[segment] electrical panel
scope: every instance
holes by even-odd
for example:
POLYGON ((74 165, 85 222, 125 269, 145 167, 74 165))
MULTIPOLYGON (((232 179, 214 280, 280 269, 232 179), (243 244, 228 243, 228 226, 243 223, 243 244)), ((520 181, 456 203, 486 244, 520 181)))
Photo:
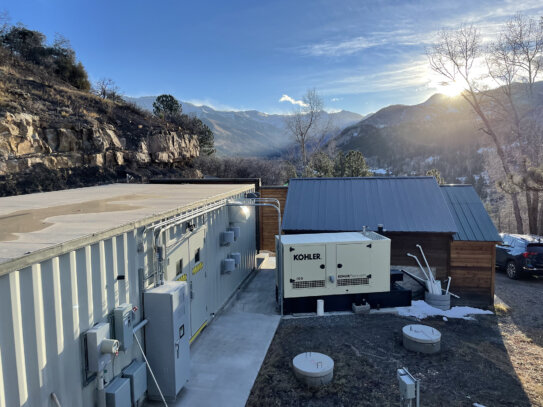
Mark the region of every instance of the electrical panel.
POLYGON ((113 380, 105 389, 106 407, 132 407, 130 388, 130 380, 125 378, 118 377, 113 380))
MULTIPOLYGON (((175 400, 179 392, 189 379, 190 373, 190 354, 189 348, 190 326, 189 299, 186 282, 168 281, 162 285, 145 291, 143 300, 145 318, 149 321, 145 328, 146 348, 147 357, 162 392, 167 400, 175 400)), ((154 399, 159 399, 160 394, 153 380, 148 377, 148 397, 154 399)))
POLYGON ((291 235, 276 236, 277 249, 280 253, 281 260, 279 277, 283 279, 284 298, 364 293, 386 292, 390 291, 390 239, 373 232, 345 232, 340 233, 305 234, 291 235))
POLYGON ((133 326, 134 318, 133 314, 132 305, 124 303, 115 308, 113 312, 113 319, 114 323, 115 337, 120 343, 120 350, 125 351, 131 348, 133 344, 133 326))
POLYGON ((147 390, 147 368, 145 363, 140 361, 134 360, 130 365, 123 370, 122 376, 130 380, 131 392, 131 396, 132 404, 136 405, 138 401, 144 394, 147 390))

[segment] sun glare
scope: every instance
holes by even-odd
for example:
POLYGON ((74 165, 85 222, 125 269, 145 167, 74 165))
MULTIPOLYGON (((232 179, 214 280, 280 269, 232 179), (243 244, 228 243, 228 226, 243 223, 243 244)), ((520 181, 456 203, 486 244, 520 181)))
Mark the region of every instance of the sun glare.
POLYGON ((457 96, 464 90, 464 86, 460 83, 456 82, 441 82, 436 87, 438 92, 445 95, 449 97, 453 97, 457 96))

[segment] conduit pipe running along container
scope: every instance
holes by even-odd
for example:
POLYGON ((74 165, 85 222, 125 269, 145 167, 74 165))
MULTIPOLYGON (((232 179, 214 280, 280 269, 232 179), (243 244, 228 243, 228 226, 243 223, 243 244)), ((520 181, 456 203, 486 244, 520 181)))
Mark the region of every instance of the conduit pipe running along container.
MULTIPOLYGON (((162 281, 186 280, 190 296, 189 325, 184 327, 186 335, 192 340, 223 306, 254 269, 256 250, 256 229, 254 209, 250 208, 246 222, 237 224, 240 228, 239 238, 228 247, 220 246, 220 233, 232 226, 226 200, 244 198, 246 193, 254 191, 254 185, 233 184, 207 185, 116 184, 112 185, 0 198, 0 379, 0 406, 40 406, 49 404, 52 392, 66 406, 94 407, 97 403, 96 393, 97 381, 95 373, 88 370, 85 362, 84 341, 86 332, 96 324, 111 321, 114 309, 123 304, 130 304, 134 308, 133 327, 140 327, 146 316, 141 294, 162 281), (241 263, 234 273, 221 274, 221 260, 233 253, 241 253, 241 263), (158 247, 162 247, 161 277, 156 255, 158 247), (24 224, 25 231, 15 228, 24 224)), ((137 344, 139 340, 145 349, 146 328, 137 331, 134 343, 114 357, 115 363, 109 363, 104 376, 107 385, 135 360, 139 362, 144 360, 137 344)))

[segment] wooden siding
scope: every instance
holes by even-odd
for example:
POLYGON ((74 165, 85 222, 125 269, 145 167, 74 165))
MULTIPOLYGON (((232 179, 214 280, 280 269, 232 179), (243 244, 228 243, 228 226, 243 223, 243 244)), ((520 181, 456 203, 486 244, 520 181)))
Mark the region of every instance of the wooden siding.
MULTIPOLYGON (((275 251, 275 237, 278 233, 278 227, 277 212, 274 208, 268 207, 259 207, 260 233, 260 250, 275 251)), ((279 200, 281 207, 281 215, 283 215, 288 189, 286 186, 275 186, 273 187, 261 187, 260 194, 262 198, 275 198, 279 200)))
POLYGON ((436 268, 437 274, 437 278, 443 280, 449 276, 449 262, 451 235, 447 234, 415 233, 385 232, 383 234, 391 239, 391 265, 398 266, 413 267, 417 267, 417 262, 412 258, 407 256, 407 252, 416 255, 423 266, 425 266, 424 260, 419 250, 416 246, 417 244, 421 245, 431 268, 436 268))
POLYGON ((489 305, 493 304, 494 292, 495 264, 495 255, 496 251, 494 242, 453 241, 451 244, 451 264, 450 268, 451 278, 451 291, 461 295, 472 297, 479 297, 489 305))

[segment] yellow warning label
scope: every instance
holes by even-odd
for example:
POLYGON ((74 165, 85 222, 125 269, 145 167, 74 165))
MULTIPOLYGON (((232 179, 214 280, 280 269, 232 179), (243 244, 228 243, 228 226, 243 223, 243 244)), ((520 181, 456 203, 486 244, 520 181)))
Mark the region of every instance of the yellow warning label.
POLYGON ((183 274, 177 278, 177 281, 187 281, 187 274, 185 273, 183 274))
POLYGON ((203 266, 203 262, 201 262, 197 264, 192 270, 192 274, 194 275, 200 271, 201 269, 202 271, 203 266))

